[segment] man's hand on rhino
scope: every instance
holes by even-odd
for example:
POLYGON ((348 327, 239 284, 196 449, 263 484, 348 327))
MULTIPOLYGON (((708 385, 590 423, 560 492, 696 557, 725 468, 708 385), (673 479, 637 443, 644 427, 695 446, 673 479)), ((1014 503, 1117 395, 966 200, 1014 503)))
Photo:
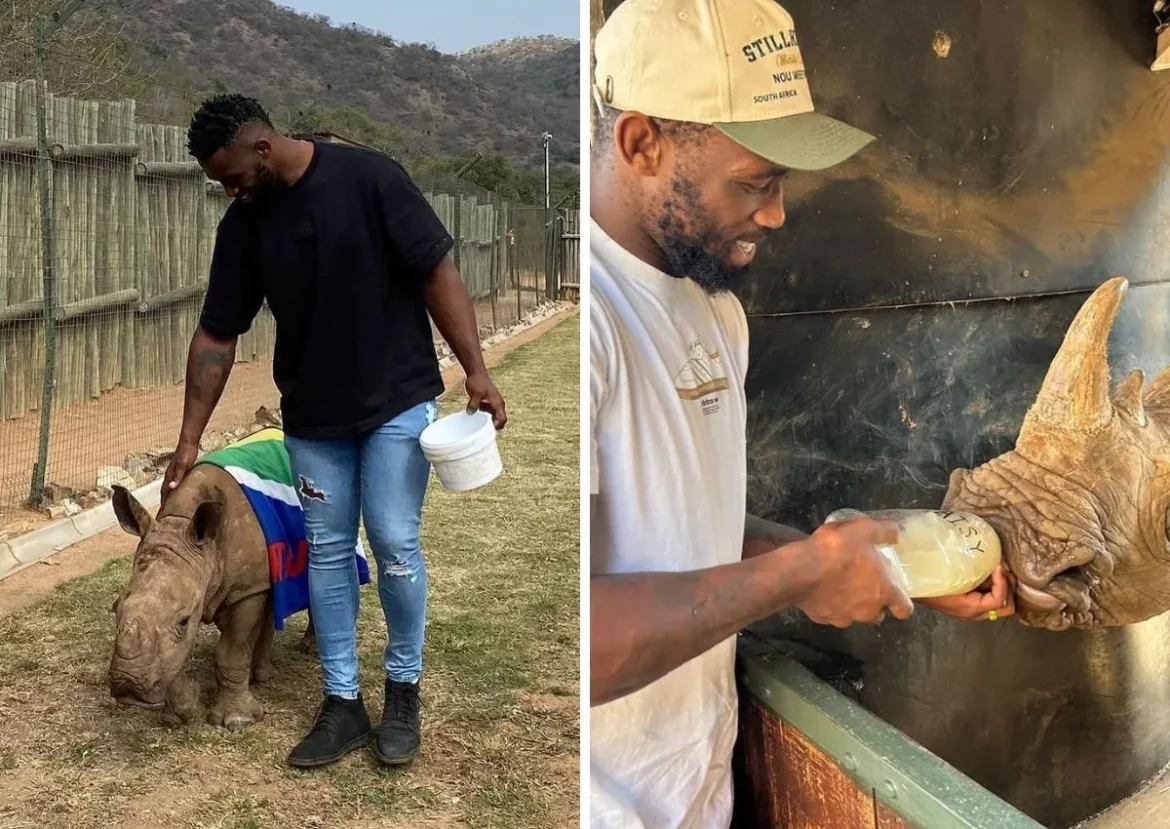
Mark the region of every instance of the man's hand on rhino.
POLYGON ((913 612, 913 603, 891 578, 885 558, 878 550, 878 546, 896 543, 898 536, 897 527, 893 523, 862 518, 822 525, 803 544, 807 544, 819 575, 809 593, 797 606, 814 622, 844 628, 856 622, 877 623, 884 617, 887 607, 895 618, 906 620, 913 612))
POLYGON ((176 489, 193 465, 198 456, 198 447, 180 444, 172 457, 165 474, 160 494, 160 508, 164 506, 171 492, 176 489))
POLYGON ((917 600, 919 603, 952 617, 965 621, 985 621, 1007 617, 1013 615, 1015 611, 1014 599, 1015 585, 1014 577, 1002 563, 984 583, 974 590, 962 595, 917 600))

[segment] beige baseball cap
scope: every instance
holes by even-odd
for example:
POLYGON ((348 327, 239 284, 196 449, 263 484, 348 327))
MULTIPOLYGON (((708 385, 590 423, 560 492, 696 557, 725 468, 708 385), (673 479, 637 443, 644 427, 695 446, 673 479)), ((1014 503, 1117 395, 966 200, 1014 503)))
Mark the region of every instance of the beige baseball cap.
POLYGON ((843 162, 875 138, 869 134, 815 111, 791 15, 773 0, 623 0, 594 38, 593 96, 597 104, 659 118, 711 125, 748 149, 778 165, 797 170, 821 170, 843 162))

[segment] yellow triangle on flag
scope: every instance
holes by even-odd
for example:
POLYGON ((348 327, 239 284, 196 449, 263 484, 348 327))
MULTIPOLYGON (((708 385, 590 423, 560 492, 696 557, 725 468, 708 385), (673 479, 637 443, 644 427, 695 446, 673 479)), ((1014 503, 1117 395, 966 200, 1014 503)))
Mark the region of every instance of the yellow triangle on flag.
POLYGON ((260 430, 230 445, 233 447, 238 447, 257 442, 274 440, 279 441, 283 441, 283 430, 274 427, 260 430))

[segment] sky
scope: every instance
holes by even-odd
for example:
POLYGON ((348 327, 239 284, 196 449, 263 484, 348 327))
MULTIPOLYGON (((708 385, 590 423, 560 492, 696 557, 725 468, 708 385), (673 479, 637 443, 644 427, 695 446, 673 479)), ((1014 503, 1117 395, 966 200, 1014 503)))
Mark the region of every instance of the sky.
POLYGON ((414 42, 433 42, 439 51, 453 53, 507 38, 548 34, 579 39, 580 0, 275 0, 279 4, 306 13, 327 15, 335 26, 354 22, 385 33, 398 40, 414 42))

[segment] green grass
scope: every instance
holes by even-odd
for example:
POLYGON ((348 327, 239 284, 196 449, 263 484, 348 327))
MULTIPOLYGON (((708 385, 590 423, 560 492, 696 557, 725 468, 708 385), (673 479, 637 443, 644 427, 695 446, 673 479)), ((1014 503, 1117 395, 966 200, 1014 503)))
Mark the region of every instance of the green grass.
MULTIPOLYGON (((294 825, 332 827, 414 826, 536 827, 576 825, 578 808, 578 633, 579 537, 578 319, 574 317, 506 357, 492 373, 508 404, 509 425, 499 439, 506 473, 488 488, 465 494, 445 493, 433 477, 422 525, 431 589, 423 687, 423 750, 413 765, 403 770, 384 769, 365 751, 313 773, 291 770, 283 758, 309 725, 321 695, 316 658, 295 650, 305 623, 302 615, 275 637, 276 678, 256 691, 267 719, 242 733, 230 733, 198 722, 187 728, 167 728, 150 712, 118 708, 104 686, 112 636, 111 602, 129 577, 129 556, 112 561, 92 575, 62 584, 25 612, 0 620, 0 821, 47 827, 163 826, 253 829, 294 825)), ((373 584, 363 588, 359 632, 363 688, 372 717, 380 715, 385 627, 373 584)), ((216 633, 203 631, 188 669, 201 686, 206 707, 214 684, 209 666, 216 633)), ((449 412, 464 403, 458 387, 443 404, 449 412)))

